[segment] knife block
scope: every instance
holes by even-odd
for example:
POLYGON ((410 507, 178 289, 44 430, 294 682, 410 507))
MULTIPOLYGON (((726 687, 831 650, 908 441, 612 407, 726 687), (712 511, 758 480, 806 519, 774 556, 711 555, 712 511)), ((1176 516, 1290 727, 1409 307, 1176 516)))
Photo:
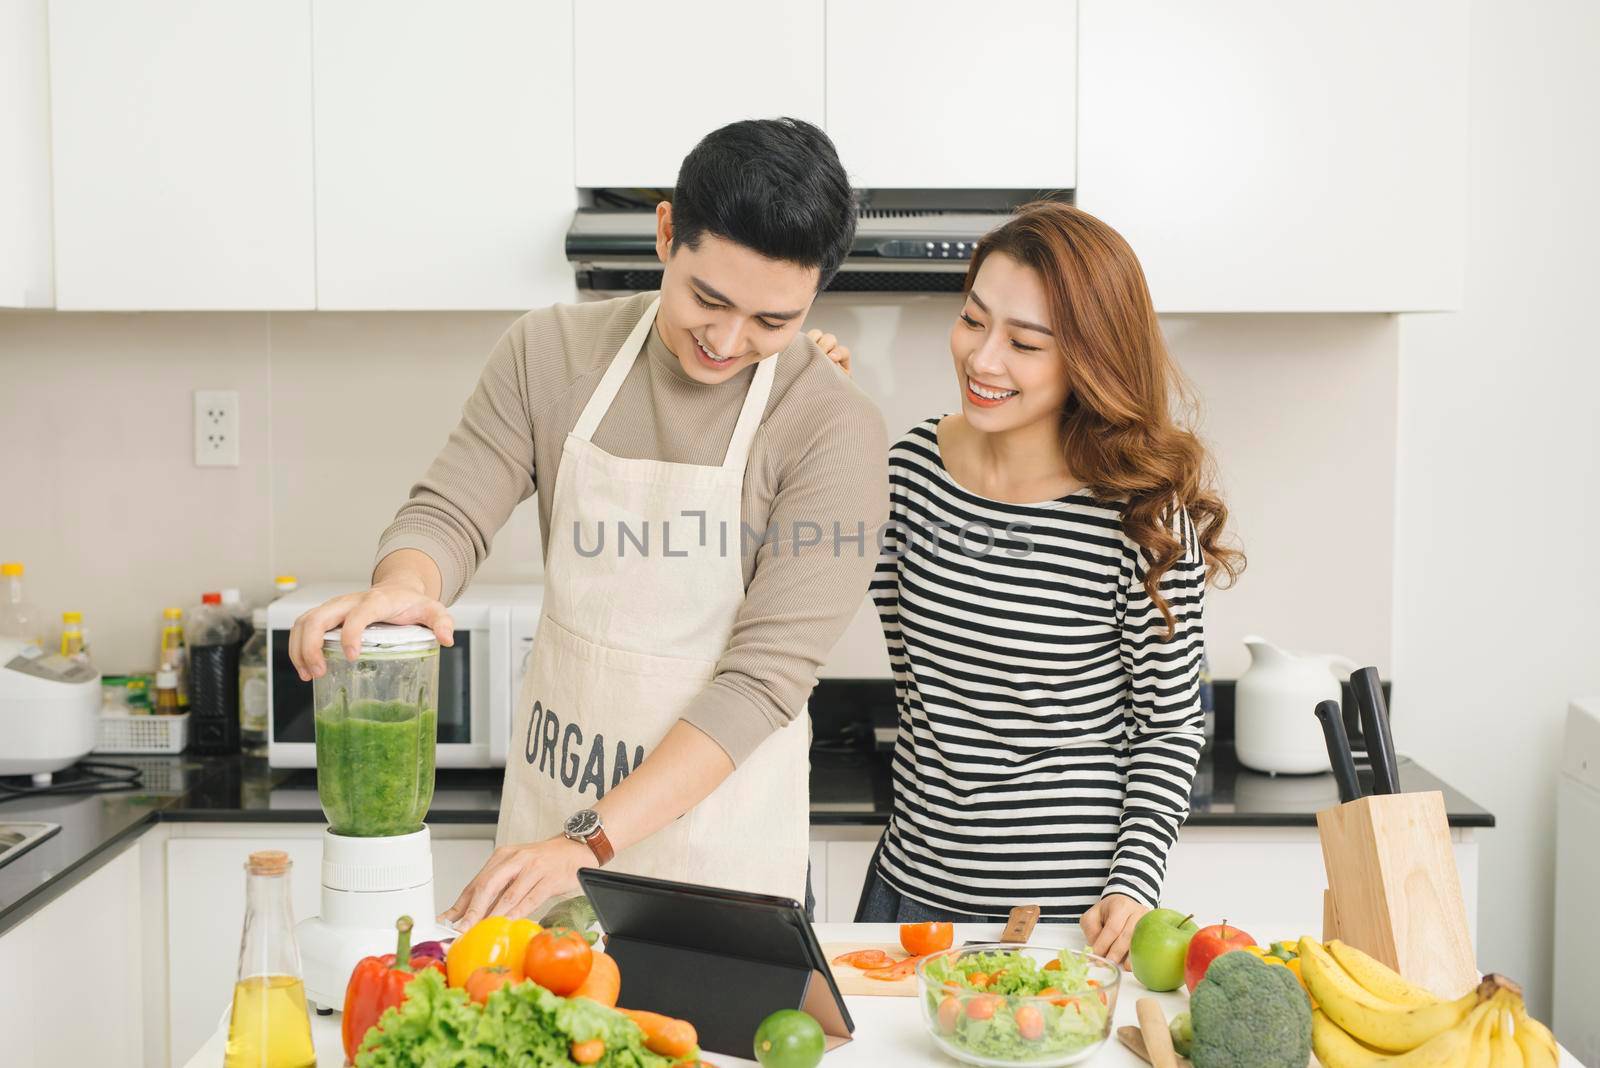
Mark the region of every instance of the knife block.
POLYGON ((1371 955, 1414 983, 1450 999, 1463 994, 1480 980, 1442 795, 1435 791, 1367 796, 1316 814, 1328 883, 1324 898, 1324 941, 1338 939, 1371 955))

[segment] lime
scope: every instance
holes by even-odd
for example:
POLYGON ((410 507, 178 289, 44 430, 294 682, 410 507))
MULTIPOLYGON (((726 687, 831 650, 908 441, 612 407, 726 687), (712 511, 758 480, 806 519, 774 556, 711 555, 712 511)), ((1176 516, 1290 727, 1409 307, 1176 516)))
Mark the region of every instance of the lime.
POLYGON ((813 1068, 821 1062, 825 1051, 825 1037, 821 1026, 813 1017, 802 1011, 785 1009, 771 1014, 759 1025, 754 1038, 754 1056, 764 1068, 813 1068))

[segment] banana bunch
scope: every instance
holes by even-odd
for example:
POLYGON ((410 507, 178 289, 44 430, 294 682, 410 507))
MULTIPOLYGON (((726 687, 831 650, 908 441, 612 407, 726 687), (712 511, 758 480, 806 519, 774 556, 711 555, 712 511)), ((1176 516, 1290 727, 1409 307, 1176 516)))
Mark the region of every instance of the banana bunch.
POLYGON ((1558 1057, 1556 1041, 1547 1028, 1527 1015, 1519 986, 1504 977, 1491 974, 1470 992, 1455 1000, 1444 1000, 1413 984, 1365 953, 1336 940, 1323 944, 1306 937, 1298 945, 1304 980, 1318 1007, 1313 1013, 1312 1038, 1314 1052, 1324 1068, 1556 1068, 1558 1057))

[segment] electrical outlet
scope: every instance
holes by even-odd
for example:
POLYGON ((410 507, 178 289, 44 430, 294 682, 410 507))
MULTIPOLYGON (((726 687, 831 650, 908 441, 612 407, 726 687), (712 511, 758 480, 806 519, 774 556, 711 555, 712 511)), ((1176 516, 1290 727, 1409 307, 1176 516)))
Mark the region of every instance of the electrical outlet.
POLYGON ((200 467, 237 467, 239 463, 239 398, 236 390, 195 390, 194 395, 194 463, 200 467))

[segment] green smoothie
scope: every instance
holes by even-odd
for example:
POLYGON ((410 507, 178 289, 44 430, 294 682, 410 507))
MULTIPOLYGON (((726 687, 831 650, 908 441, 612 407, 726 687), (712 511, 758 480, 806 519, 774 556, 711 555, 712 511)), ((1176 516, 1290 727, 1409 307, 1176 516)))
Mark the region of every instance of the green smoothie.
POLYGON ((360 700, 345 708, 341 705, 318 710, 315 716, 318 793, 333 833, 365 837, 401 835, 420 830, 434 790, 437 710, 412 703, 360 700))

